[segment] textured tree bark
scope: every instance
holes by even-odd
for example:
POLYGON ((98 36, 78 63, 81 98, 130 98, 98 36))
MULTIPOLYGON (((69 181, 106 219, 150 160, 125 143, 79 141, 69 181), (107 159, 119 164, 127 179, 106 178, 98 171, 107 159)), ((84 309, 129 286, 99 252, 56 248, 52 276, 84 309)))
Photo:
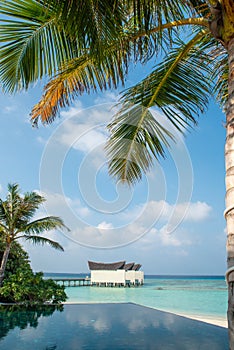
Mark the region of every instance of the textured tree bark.
POLYGON ((229 70, 229 74, 228 101, 226 113, 226 124, 227 130, 225 150, 226 176, 226 205, 225 216, 227 224, 227 265, 228 269, 226 274, 228 285, 228 309, 227 316, 228 320, 229 336, 229 349, 234 350, 234 37, 228 42, 229 70))
POLYGON ((0 286, 1 288, 4 277, 6 266, 10 250, 11 246, 11 245, 9 242, 6 247, 2 258, 0 270, 0 286))

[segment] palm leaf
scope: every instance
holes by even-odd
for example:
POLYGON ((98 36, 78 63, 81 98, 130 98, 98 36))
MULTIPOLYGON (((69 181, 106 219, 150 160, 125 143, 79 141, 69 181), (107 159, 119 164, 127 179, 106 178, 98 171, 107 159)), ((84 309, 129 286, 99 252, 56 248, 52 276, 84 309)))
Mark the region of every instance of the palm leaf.
POLYGON ((36 105, 34 107, 31 113, 31 119, 34 125, 37 125, 40 118, 42 123, 48 123, 52 122, 59 112, 60 108, 70 104, 73 99, 84 92, 96 91, 97 89, 104 90, 111 87, 116 88, 120 82, 124 84, 124 77, 126 74, 128 67, 128 54, 126 54, 125 42, 119 39, 117 42, 108 47, 103 51, 102 58, 96 58, 89 54, 85 54, 79 58, 74 59, 68 63, 66 67, 56 78, 52 80, 46 85, 44 94, 40 102, 36 105))
POLYGON ((126 13, 120 1, 117 5, 116 0, 98 0, 94 1, 90 0, 60 0, 59 2, 56 0, 50 0, 48 1, 44 0, 43 2, 46 7, 49 6, 53 8, 53 11, 60 24, 62 24, 66 33, 71 37, 79 41, 80 45, 83 47, 88 47, 91 49, 98 49, 101 44, 105 41, 109 41, 118 38, 120 26, 126 21, 126 13))
POLYGON ((16 214, 17 214, 17 216, 22 218, 22 220, 26 220, 28 222, 35 214, 40 205, 45 202, 45 198, 35 192, 29 192, 25 193, 21 200, 21 204, 16 214))
POLYGON ((109 158, 109 168, 110 174, 120 180, 129 184, 134 182, 142 177, 142 171, 146 173, 152 164, 153 157, 158 158, 160 156, 164 156, 164 146, 168 148, 168 138, 172 138, 172 136, 168 130, 158 123, 149 110, 139 106, 133 106, 128 108, 128 111, 119 115, 109 126, 111 132, 111 136, 106 145, 108 160, 109 158))
POLYGON ((57 242, 54 241, 44 237, 31 235, 24 235, 22 236, 17 238, 23 238, 27 241, 30 241, 35 244, 45 245, 46 244, 50 245, 51 247, 57 250, 64 251, 63 247, 57 242))
POLYGON ((208 11, 208 6, 206 2, 202 0, 176 1, 178 0, 154 0, 142 1, 133 0, 129 1, 123 1, 128 13, 134 20, 137 29, 142 26, 146 31, 154 26, 160 26, 166 22, 176 21, 187 16, 192 16, 196 15, 203 16, 205 12, 204 11, 208 11))
POLYGON ((208 64, 212 58, 198 50, 195 46, 204 35, 199 33, 188 43, 184 44, 181 40, 178 47, 173 49, 163 61, 155 67, 150 75, 140 83, 126 91, 123 95, 120 102, 123 104, 122 110, 124 114, 129 104, 141 105, 147 108, 154 106, 160 108, 174 126, 181 131, 190 124, 196 123, 194 115, 199 115, 200 112, 204 112, 204 107, 209 103, 210 82, 206 75, 211 72, 208 64))
POLYGON ((109 126, 110 132, 110 137, 107 143, 107 152, 109 160, 109 173, 124 181, 131 183, 140 180, 142 176, 142 172, 146 172, 149 168, 152 162, 152 156, 157 157, 163 155, 163 144, 167 146, 165 140, 168 133, 158 122, 153 134, 156 141, 156 145, 160 143, 160 147, 156 147, 152 153, 152 139, 142 138, 142 128, 144 121, 151 117, 152 124, 152 118, 149 108, 154 106, 158 107, 172 124, 175 127, 182 132, 186 128, 196 123, 195 116, 204 111, 205 107, 208 103, 211 90, 210 85, 211 83, 207 76, 210 71, 209 65, 210 57, 198 49, 200 41, 206 36, 203 30, 197 34, 186 44, 181 41, 178 45, 177 49, 172 50, 161 64, 155 67, 154 71, 143 81, 123 94, 122 101, 122 108, 109 126), (136 142, 142 149, 136 152, 134 145, 136 142), (130 132, 128 136, 126 131, 129 127, 130 132), (134 137, 131 136, 134 131, 134 137), (127 146, 130 142, 131 146, 127 146))
POLYGON ((214 94, 216 94, 218 100, 221 106, 225 106, 228 98, 228 76, 229 72, 228 65, 228 61, 226 57, 220 60, 215 67, 214 74, 214 79, 217 78, 217 83, 214 88, 214 94))
MULTIPOLYGON (((158 44, 161 27, 157 27, 149 34, 149 40, 157 44, 156 46, 151 45, 152 53, 149 48, 144 48, 143 52, 148 52, 144 56, 141 49, 137 48, 138 44, 137 42, 141 37, 146 35, 146 33, 126 33, 111 43, 101 50, 99 57, 94 56, 89 51, 77 58, 71 60, 61 72, 45 86, 44 93, 40 101, 34 107, 31 113, 31 120, 37 127, 39 119, 44 124, 51 123, 57 116, 62 107, 69 106, 74 99, 85 92, 90 94, 90 91, 105 90, 108 88, 116 88, 120 83, 124 84, 124 78, 128 71, 128 67, 134 54, 136 60, 148 60, 152 54, 159 54, 158 44)), ((166 33, 160 44, 164 47, 168 47, 169 43, 166 33)), ((162 27, 165 29, 172 28, 176 25, 172 22, 162 27)), ((189 20, 178 22, 178 25, 190 24, 189 20)), ((207 25, 205 21, 202 25, 207 25)))
POLYGON ((48 231, 59 228, 64 228, 68 229, 64 224, 62 219, 58 217, 52 216, 47 216, 49 217, 44 217, 40 219, 35 220, 29 223, 25 226, 23 228, 23 232, 25 232, 27 234, 40 234, 45 231, 48 231))
POLYGON ((90 1, 68 1, 54 1, 18 0, 13 2, 11 1, 4 1, 0 6, 0 13, 4 14, 5 18, 1 22, 0 31, 1 41, 4 43, 1 48, 0 65, 0 73, 4 90, 11 92, 22 89, 27 89, 29 84, 46 75, 51 76, 57 73, 67 62, 75 57, 80 57, 87 49, 91 52, 93 57, 99 57, 108 43, 118 38, 121 31, 117 26, 117 23, 122 23, 124 17, 122 13, 121 6, 116 6, 115 1, 100 1, 96 2, 90 1), (71 10, 66 11, 68 4, 71 10), (93 15, 94 21, 89 20, 93 15), (115 17, 117 12, 120 13, 115 17), (91 12, 91 16, 87 15, 91 12), (122 16, 120 21, 119 16, 122 16))
POLYGON ((7 196, 6 201, 2 202, 2 207, 5 211, 4 210, 5 220, 6 224, 13 229, 14 228, 18 228, 24 226, 34 216, 36 211, 39 207, 45 200, 42 196, 35 192, 27 193, 23 196, 20 196, 20 189, 18 184, 8 184, 8 192, 7 196))
POLYGON ((1 42, 2 42, 0 60, 0 73, 4 90, 8 92, 12 92, 22 89, 27 89, 30 83, 36 81, 46 75, 50 76, 56 72, 61 63, 72 57, 75 42, 70 42, 61 28, 57 23, 53 11, 49 8, 45 9, 41 1, 29 0, 27 1, 21 0, 15 1, 5 1, 0 3, 0 13, 4 15, 4 19, 1 20, 0 30, 1 42))
POLYGON ((210 78, 216 82, 214 85, 213 92, 216 97, 217 101, 219 102, 221 107, 225 107, 226 104, 228 99, 228 78, 229 72, 228 63, 228 59, 226 50, 222 47, 219 47, 212 51, 213 63, 213 73, 210 78))

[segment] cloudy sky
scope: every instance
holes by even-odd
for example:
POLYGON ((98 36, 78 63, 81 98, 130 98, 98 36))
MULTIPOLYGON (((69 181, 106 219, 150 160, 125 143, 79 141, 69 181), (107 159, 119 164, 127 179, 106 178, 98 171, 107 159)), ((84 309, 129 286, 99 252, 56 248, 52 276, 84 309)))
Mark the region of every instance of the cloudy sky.
MULTIPOLYGON (((35 190, 40 191, 47 199, 46 205, 38 212, 38 216, 48 214, 61 216, 71 231, 52 232, 48 235, 62 244, 65 250, 64 254, 47 247, 31 246, 22 242, 29 253, 34 271, 50 272, 88 272, 87 260, 110 262, 119 260, 134 261, 142 264, 146 274, 224 274, 226 262, 225 241, 225 222, 223 218, 225 189, 224 184, 224 145, 225 139, 224 116, 217 106, 211 100, 209 111, 199 119, 198 127, 183 136, 176 134, 177 144, 172 144, 165 160, 155 163, 153 169, 145 175, 141 183, 132 188, 116 183, 108 174, 104 146, 108 134, 105 127, 115 110, 114 106, 118 98, 118 91, 80 97, 69 109, 63 110, 60 117, 52 124, 46 127, 32 128, 29 119, 30 110, 40 97, 43 85, 38 84, 27 92, 11 96, 1 94, 0 131, 0 157, 1 161, 0 184, 1 197, 5 196, 7 183, 18 182, 23 192, 35 190)), ((145 71, 136 69, 131 72, 127 85, 131 84, 139 79, 140 74, 144 75, 145 71)), ((155 110, 155 117, 163 121, 163 116, 155 110)))

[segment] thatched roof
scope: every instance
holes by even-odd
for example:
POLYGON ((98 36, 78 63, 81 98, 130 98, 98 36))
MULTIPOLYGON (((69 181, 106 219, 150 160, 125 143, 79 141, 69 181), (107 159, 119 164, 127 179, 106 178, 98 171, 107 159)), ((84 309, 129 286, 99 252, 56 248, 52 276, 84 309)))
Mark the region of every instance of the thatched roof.
POLYGON ((123 261, 112 263, 106 263, 96 262, 88 261, 89 269, 92 270, 114 270, 123 269, 125 265, 125 261, 123 261))
POLYGON ((124 271, 132 270, 135 263, 134 262, 132 263, 125 264, 124 269, 126 270, 124 271))
POLYGON ((132 269, 133 270, 138 271, 141 267, 143 265, 139 264, 135 264, 132 269))
POLYGON ((111 270, 115 271, 116 270, 123 269, 126 271, 133 270, 137 271, 141 268, 141 264, 129 263, 127 263, 127 265, 125 261, 116 262, 112 263, 106 263, 98 262, 88 261, 89 269, 92 270, 111 270))

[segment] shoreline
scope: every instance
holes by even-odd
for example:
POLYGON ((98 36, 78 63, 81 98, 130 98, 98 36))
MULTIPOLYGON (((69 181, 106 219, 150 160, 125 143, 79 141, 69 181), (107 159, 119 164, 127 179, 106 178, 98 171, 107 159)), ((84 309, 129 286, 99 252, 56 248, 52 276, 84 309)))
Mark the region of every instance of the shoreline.
MULTIPOLYGON (((216 317, 208 315, 197 315, 184 313, 173 311, 168 310, 158 309, 142 304, 132 303, 134 304, 165 312, 173 314, 179 316, 199 321, 207 323, 221 327, 226 328, 228 328, 228 324, 226 319, 223 317, 216 317)), ((74 302, 70 301, 62 303, 65 305, 78 304, 103 304, 110 303, 121 304, 126 302, 100 302, 90 302, 86 301, 80 302, 74 302)))

